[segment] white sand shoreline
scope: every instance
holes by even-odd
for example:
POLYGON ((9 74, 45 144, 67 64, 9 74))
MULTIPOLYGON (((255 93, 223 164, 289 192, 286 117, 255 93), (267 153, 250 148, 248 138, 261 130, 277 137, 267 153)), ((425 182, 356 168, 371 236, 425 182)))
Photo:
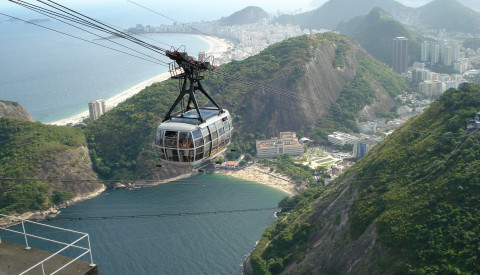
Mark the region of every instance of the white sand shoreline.
POLYGON ((299 193, 297 186, 293 181, 285 176, 272 172, 267 168, 257 165, 254 165, 243 168, 236 170, 216 170, 216 172, 225 175, 234 177, 267 185, 274 188, 278 189, 292 196, 299 193))
MULTIPOLYGON (((106 100, 105 101, 107 111, 110 110, 122 102, 135 95, 145 88, 157 82, 165 81, 170 78, 170 72, 165 72, 138 84, 106 100)), ((209 43, 210 47, 208 51, 208 55, 219 56, 219 57, 228 50, 228 48, 233 46, 233 43, 225 39, 217 37, 202 35, 192 35, 202 39, 209 43)), ((88 108, 87 110, 73 116, 53 122, 47 123, 51 125, 56 125, 63 126, 71 124, 76 124, 80 123, 85 119, 89 117, 89 113, 88 108)))

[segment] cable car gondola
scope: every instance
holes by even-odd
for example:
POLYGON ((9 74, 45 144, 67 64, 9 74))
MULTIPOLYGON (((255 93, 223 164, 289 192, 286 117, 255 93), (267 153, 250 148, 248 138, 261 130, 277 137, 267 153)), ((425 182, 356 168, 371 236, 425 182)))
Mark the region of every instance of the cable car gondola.
POLYGON ((199 81, 204 78, 200 74, 201 72, 214 69, 210 62, 200 61, 196 61, 185 53, 185 52, 173 51, 166 51, 166 55, 176 62, 171 65, 170 71, 172 78, 180 80, 182 88, 178 97, 167 113, 162 123, 158 126, 155 141, 155 145, 161 156, 160 161, 166 164, 196 167, 205 161, 216 157, 225 151, 230 144, 233 130, 232 119, 228 111, 220 107, 206 92, 199 81), (209 99, 216 107, 199 107, 195 95, 198 90, 209 99), (172 115, 173 111, 177 106, 188 94, 188 102, 185 108, 181 110, 178 114, 172 115))

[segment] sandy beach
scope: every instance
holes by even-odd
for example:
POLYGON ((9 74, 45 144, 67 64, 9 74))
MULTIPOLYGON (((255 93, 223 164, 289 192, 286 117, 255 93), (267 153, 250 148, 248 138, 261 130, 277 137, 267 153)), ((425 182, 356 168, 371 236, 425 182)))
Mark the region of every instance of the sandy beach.
POLYGON ((269 168, 266 168, 259 165, 253 165, 237 170, 217 170, 216 172, 226 175, 247 180, 256 182, 270 186, 281 190, 291 195, 299 194, 297 189, 295 184, 292 180, 283 175, 278 174, 273 172, 270 172, 269 168))
MULTIPOLYGON (((122 102, 138 93, 145 88, 157 82, 165 81, 170 78, 170 72, 166 72, 152 78, 138 84, 110 98, 105 100, 106 107, 107 111, 110 110, 122 102)), ((211 55, 220 57, 224 53, 230 48, 233 47, 233 43, 225 39, 221 38, 203 35, 194 35, 208 42, 210 46, 208 53, 208 55, 211 55)), ((70 124, 76 124, 81 122, 85 119, 89 117, 89 113, 88 109, 83 112, 79 114, 60 120, 49 123, 47 124, 64 126, 70 124)))

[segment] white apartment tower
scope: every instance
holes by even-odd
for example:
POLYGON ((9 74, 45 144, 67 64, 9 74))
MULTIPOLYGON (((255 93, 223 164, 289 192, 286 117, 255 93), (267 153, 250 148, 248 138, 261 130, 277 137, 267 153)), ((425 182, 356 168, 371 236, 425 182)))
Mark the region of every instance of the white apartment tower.
POLYGON ((431 46, 429 42, 428 41, 424 41, 421 45, 421 60, 422 62, 426 62, 430 60, 430 56, 431 56, 430 52, 431 50, 431 46))
POLYGON ((453 48, 446 42, 442 45, 441 54, 441 59, 444 66, 448 66, 452 65, 453 59, 452 61, 453 52, 453 48))
POLYGON ((434 43, 431 45, 430 58, 431 62, 434 63, 438 63, 440 59, 440 45, 438 43, 434 43))
POLYGON ((102 99, 97 99, 99 100, 95 100, 88 103, 89 107, 90 122, 97 119, 106 112, 106 110, 105 101, 102 99))

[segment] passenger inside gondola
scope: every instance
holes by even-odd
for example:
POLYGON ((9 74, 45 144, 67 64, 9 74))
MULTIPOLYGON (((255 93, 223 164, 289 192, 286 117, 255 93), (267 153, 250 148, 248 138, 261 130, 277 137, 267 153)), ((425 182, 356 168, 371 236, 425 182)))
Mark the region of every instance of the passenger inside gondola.
POLYGON ((179 143, 179 148, 185 149, 188 148, 193 148, 193 144, 192 139, 190 132, 180 132, 179 143))
POLYGON ((175 131, 165 131, 165 138, 164 143, 165 141, 165 147, 167 147, 176 148, 177 146, 177 134, 179 134, 175 131))

